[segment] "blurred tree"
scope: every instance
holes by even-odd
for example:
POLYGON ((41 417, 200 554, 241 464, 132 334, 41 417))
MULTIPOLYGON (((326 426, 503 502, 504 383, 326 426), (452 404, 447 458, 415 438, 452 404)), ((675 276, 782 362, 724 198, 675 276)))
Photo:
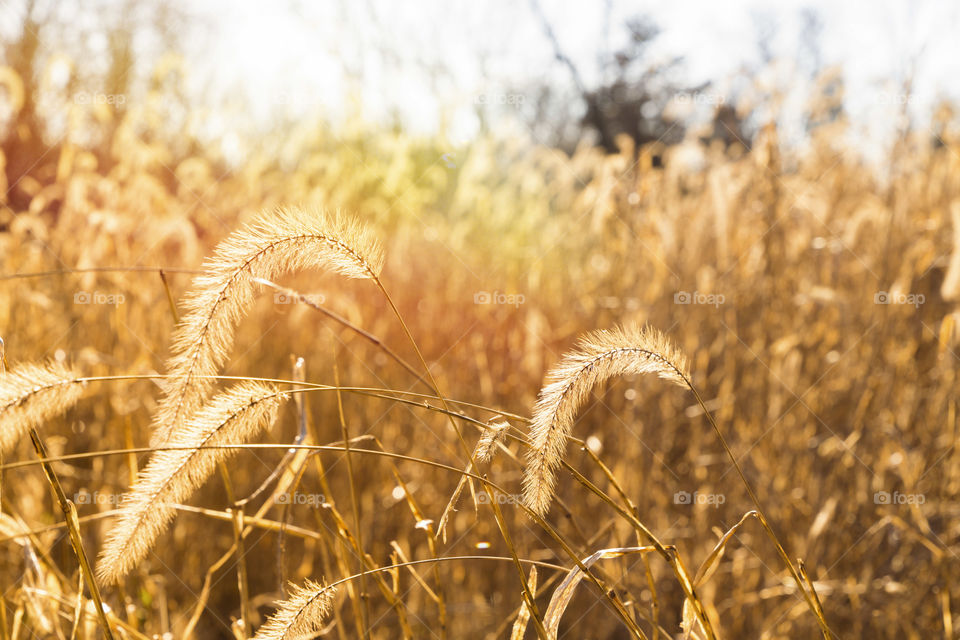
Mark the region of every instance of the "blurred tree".
MULTIPOLYGON (((630 136, 638 145, 657 141, 669 144, 683 139, 685 128, 681 122, 667 118, 663 113, 671 100, 685 89, 670 79, 683 60, 677 57, 660 64, 651 64, 647 55, 649 47, 659 33, 658 27, 646 17, 633 17, 624 25, 628 33, 627 44, 611 54, 604 49, 609 41, 608 35, 598 56, 600 82, 594 87, 588 86, 579 68, 565 52, 538 0, 530 0, 530 5, 553 49, 556 60, 568 70, 582 109, 578 127, 571 128, 556 120, 548 120, 556 123, 551 142, 570 151, 586 134, 592 136, 598 145, 611 152, 617 151, 616 137, 623 134, 630 136)), ((564 97, 555 87, 543 86, 535 89, 536 96, 534 122, 544 123, 543 117, 558 109, 549 103, 564 97)), ((607 2, 604 24, 608 32, 610 7, 607 2)))

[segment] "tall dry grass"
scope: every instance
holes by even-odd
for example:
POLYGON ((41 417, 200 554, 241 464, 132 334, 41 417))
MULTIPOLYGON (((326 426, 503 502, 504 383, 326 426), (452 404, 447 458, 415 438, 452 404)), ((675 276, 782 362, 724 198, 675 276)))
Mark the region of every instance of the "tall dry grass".
POLYGON ((665 638, 687 631, 703 637, 817 637, 820 613, 836 637, 950 637, 956 634, 958 515, 956 271, 960 138, 949 113, 938 125, 939 139, 922 130, 902 136, 884 173, 873 171, 841 144, 843 123, 821 128, 803 153, 782 148, 771 125, 747 153, 690 141, 681 148, 631 148, 609 156, 585 147, 571 157, 519 140, 485 139, 459 151, 453 170, 440 160, 450 144, 352 122, 338 136, 317 127, 289 136, 283 163, 257 157, 223 176, 215 157, 187 157, 142 136, 144 118, 162 116, 162 105, 152 103, 117 124, 114 154, 106 165, 80 147, 66 147, 17 188, 31 204, 0 209, 0 325, 9 371, 0 381, 4 401, 0 582, 6 586, 0 623, 8 637, 102 634, 73 550, 70 508, 63 512, 26 433, 35 426, 51 471, 77 513, 78 543, 90 557, 117 546, 116 530, 143 540, 138 554, 118 553, 101 569, 119 584, 99 587, 116 636, 277 637, 300 631, 297 611, 322 584, 338 584, 336 595, 302 618, 338 637, 496 637, 549 635, 665 638), (329 261, 338 246, 321 239, 273 265, 243 262, 284 228, 249 227, 264 212, 289 203, 353 213, 386 248, 377 277, 391 298, 329 261), (574 397, 541 388, 545 373, 601 355, 609 336, 578 349, 580 335, 620 325, 659 327, 689 364, 689 381, 702 396, 651 380, 660 361, 638 354, 614 358, 602 377, 589 369, 574 397), (212 388, 243 389, 254 383, 296 392, 295 400, 250 423, 207 448, 202 444, 228 409, 212 388), (193 396, 188 414, 162 451, 150 446, 151 428, 175 388, 193 396), (527 490, 552 498, 550 511, 524 509, 524 475, 540 438, 556 453, 527 490), (181 463, 188 484, 132 516, 123 494, 153 496, 181 463), (436 525, 467 468, 476 494, 460 501, 442 540, 436 525), (167 365, 168 349, 189 354, 202 327, 214 326, 196 368, 167 365), (250 242, 216 247, 234 232, 247 228, 250 242), (32 389, 83 377, 50 394, 32 389), (281 280, 283 291, 260 286, 255 279, 281 280), (712 420, 744 474, 741 482, 712 420), (334 317, 284 293, 292 289, 334 317))

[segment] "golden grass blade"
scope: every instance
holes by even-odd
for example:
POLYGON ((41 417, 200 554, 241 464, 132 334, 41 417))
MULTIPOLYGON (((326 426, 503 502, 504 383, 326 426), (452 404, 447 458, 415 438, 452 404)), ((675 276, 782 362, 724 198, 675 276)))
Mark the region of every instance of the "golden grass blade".
POLYGON ((553 498, 556 480, 555 472, 562 459, 566 443, 577 413, 593 388, 613 377, 628 374, 654 373, 685 388, 689 388, 686 358, 658 331, 649 327, 639 328, 629 327, 595 332, 583 338, 578 349, 566 354, 555 368, 550 371, 535 407, 531 427, 531 448, 528 452, 523 482, 525 504, 541 516, 546 514, 553 498))
MULTIPOLYGON (((722 536, 704 562, 700 566, 694 579, 694 588, 698 587, 706 582, 716 570, 730 539, 746 522, 750 517, 757 518, 759 512, 751 510, 742 516, 740 520, 727 531, 722 536)), ((698 640, 705 637, 704 633, 695 613, 694 608, 689 598, 685 598, 683 605, 681 627, 683 631, 683 640, 687 640, 692 637, 698 640)))
POLYGON ((289 640, 312 637, 322 626, 326 618, 330 615, 336 590, 334 587, 326 586, 307 579, 303 587, 291 584, 292 595, 289 599, 278 603, 277 610, 258 631, 253 640, 289 640))
POLYGON ((375 279, 382 265, 382 251, 375 238, 359 224, 321 214, 290 209, 263 216, 254 223, 235 232, 220 244, 205 265, 205 273, 194 280, 193 286, 184 303, 185 313, 173 336, 171 357, 167 363, 171 378, 164 382, 164 395, 157 412, 151 446, 159 446, 203 403, 212 383, 206 376, 214 375, 232 346, 234 329, 252 302, 258 278, 272 280, 283 274, 311 268, 326 268, 350 278, 375 279))
MULTIPOLYGON (((544 616, 543 624, 547 631, 551 640, 555 640, 558 636, 560 621, 575 592, 576 588, 585 576, 580 567, 574 567, 568 572, 567 576, 555 590, 544 616)), ((657 550, 652 546, 641 546, 604 549, 597 551, 581 561, 584 567, 588 569, 599 560, 615 558, 629 554, 653 552, 657 550)))
POLYGON ((286 397, 273 386, 246 381, 214 398, 209 404, 191 418, 185 427, 174 434, 168 446, 177 448, 155 453, 128 494, 124 496, 117 522, 109 533, 97 567, 98 578, 103 584, 117 582, 142 560, 176 514, 176 504, 187 500, 211 475, 219 463, 234 454, 235 450, 227 448, 200 448, 246 442, 275 421, 281 404, 286 397))
POLYGON ((5 453, 12 449, 28 430, 65 411, 78 402, 82 396, 84 384, 75 370, 55 362, 42 364, 25 363, 0 375, 0 453, 5 453))
MULTIPOLYGON (((523 640, 527 627, 530 616, 530 609, 525 599, 521 605, 516 619, 512 628, 510 640, 523 640)), ((536 593, 538 578, 537 568, 534 564, 531 568, 528 581, 529 587, 531 593, 536 593)))

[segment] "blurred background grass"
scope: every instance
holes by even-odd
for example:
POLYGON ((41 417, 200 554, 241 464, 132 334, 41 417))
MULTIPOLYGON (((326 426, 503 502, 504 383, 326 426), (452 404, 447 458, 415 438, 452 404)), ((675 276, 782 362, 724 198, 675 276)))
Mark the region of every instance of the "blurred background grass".
MULTIPOLYGON (((289 204, 344 211, 375 227, 387 250, 384 278, 443 388, 451 397, 528 416, 546 370, 586 331, 629 322, 649 323, 667 332, 691 358, 692 373, 789 551, 804 560, 838 637, 955 637, 960 519, 956 377, 960 288, 960 142, 955 106, 946 97, 919 110, 911 89, 923 66, 892 79, 890 131, 882 154, 863 152, 873 142, 849 116, 843 66, 812 65, 801 107, 790 116, 791 88, 762 82, 780 58, 763 59, 732 83, 687 84, 679 68, 654 56, 658 29, 643 7, 631 7, 597 46, 600 73, 585 73, 582 59, 566 52, 555 5, 522 7, 556 64, 540 83, 476 91, 468 109, 477 117, 464 135, 453 117, 425 131, 399 112, 371 117, 362 81, 342 96, 337 114, 251 116, 257 106, 231 108, 190 91, 192 41, 180 42, 178 33, 217 34, 219 29, 180 6, 147 2, 104 4, 100 18, 69 24, 75 5, 31 2, 5 6, 0 99, 4 114, 0 183, 0 330, 9 363, 53 358, 77 363, 88 375, 163 372, 173 317, 156 270, 12 275, 100 267, 164 266, 175 298, 189 289, 190 274, 220 239, 261 210, 289 204)), ((647 379, 624 379, 598 392, 574 429, 613 470, 648 526, 696 567, 751 505, 703 416, 684 393, 647 379), (710 499, 685 505, 683 491, 710 499)), ((291 356, 304 357, 310 381, 353 385, 428 391, 365 341, 303 305, 287 304, 267 292, 242 323, 225 375, 290 376, 291 356)), ((38 468, 4 469, 0 572, 8 624, 44 637, 60 624, 76 582, 33 567, 29 553, 51 558, 68 576, 77 569, 62 529, 42 530, 60 519, 38 468), (24 527, 40 531, 33 538, 13 537, 24 527)), ((701 594, 724 637, 813 637, 818 628, 758 527, 739 531, 701 594)), ((182 633, 209 565, 233 542, 231 525, 185 512, 141 572, 107 600, 145 634, 182 633)), ((146 381, 92 385, 88 399, 44 430, 54 455, 145 445, 158 389, 146 381)), ((476 562, 441 564, 451 637, 502 637, 521 592, 510 567, 476 562)), ((455 436, 441 415, 347 393, 342 400, 352 434, 372 433, 391 451, 460 465, 455 436)), ((388 564, 394 539, 411 558, 430 557, 426 537, 405 505, 388 461, 361 459, 360 518, 364 545, 377 563, 388 564)), ((289 538, 281 563, 276 535, 258 531, 247 545, 252 592, 263 615, 287 578, 343 578, 317 545, 289 538)), ((415 360, 380 296, 366 284, 309 272, 286 281, 415 360)), ((635 541, 629 527, 567 476, 551 518, 581 555, 635 541)), ((68 492, 118 496, 131 482, 131 459, 106 455, 56 465, 68 492)), ((441 554, 507 554, 493 521, 463 503, 441 554)), ((601 596, 583 587, 563 619, 566 637, 627 637, 601 596)), ((198 635, 229 638, 239 603, 232 560, 217 573, 198 635)), ((410 462, 398 462, 399 472, 427 518, 438 519, 457 477, 410 462)), ((651 615, 651 594, 641 559, 626 557, 597 565, 642 619, 651 615)), ((521 512, 504 508, 522 556, 570 564, 521 512)), ((668 569, 651 559, 661 625, 677 634, 682 596, 668 569)), ((281 454, 244 454, 230 466, 240 494, 254 490, 281 454)), ((311 394, 310 415, 321 443, 340 439, 335 395, 311 394)), ((410 582, 406 597, 417 636, 431 637, 439 619, 423 591, 410 582)), ((349 513, 349 488, 341 455, 323 453, 330 500, 349 513)), ((373 590, 373 637, 396 637, 394 612, 373 590)), ((291 522, 320 530, 336 528, 326 511, 305 504, 292 510, 291 522)), ((519 489, 520 465, 501 455, 491 473, 497 483, 519 489)), ((218 509, 229 506, 220 484, 212 481, 193 503, 218 509)), ((568 460, 599 485, 606 482, 584 453, 571 445, 568 460)), ((291 407, 269 440, 288 443, 297 431, 291 407)), ((98 550, 105 524, 94 518, 83 529, 89 549, 98 550)), ((784 9, 774 19, 792 15, 837 30, 814 10, 784 9)), ((382 26, 386 8, 370 5, 366 24, 382 26)), ((81 517, 110 510, 106 501, 81 506, 81 517)), ((302 488, 320 491, 320 478, 311 466, 302 488)), ((354 633, 345 604, 340 638, 354 633)), ((32 457, 25 443, 12 458, 32 457)))

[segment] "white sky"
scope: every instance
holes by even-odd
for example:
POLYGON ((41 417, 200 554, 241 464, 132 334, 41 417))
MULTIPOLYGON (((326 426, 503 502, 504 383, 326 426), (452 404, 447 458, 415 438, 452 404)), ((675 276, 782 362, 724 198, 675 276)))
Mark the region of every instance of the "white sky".
MULTIPOLYGON (((402 2, 345 0, 262 3, 252 0, 211 0, 190 5, 190 11, 208 20, 207 36, 192 45, 196 86, 220 96, 248 100, 255 119, 266 122, 277 109, 300 115, 320 105, 335 118, 357 95, 366 115, 373 120, 396 108, 414 129, 429 132, 444 128, 455 138, 470 138, 476 127, 474 108, 478 96, 499 96, 545 78, 569 84, 569 74, 553 60, 552 49, 528 3, 521 0, 406 0, 402 2), (439 69, 432 80, 423 68, 439 69), (350 72, 360 77, 359 84, 348 80, 350 72)), ((925 120, 938 96, 960 97, 960 4, 951 0, 935 1, 739 0, 720 2, 611 0, 610 42, 604 42, 604 1, 540 0, 563 47, 589 81, 596 80, 598 50, 615 49, 624 39, 623 19, 645 12, 663 29, 651 53, 655 58, 684 57, 680 84, 712 81, 723 91, 737 70, 755 69, 759 58, 758 25, 768 23, 776 29, 770 45, 781 63, 776 73, 763 77, 766 84, 801 93, 805 84, 797 79, 808 64, 800 44, 802 8, 818 9, 824 24, 819 45, 824 65, 843 64, 848 110, 854 122, 880 129, 895 116, 897 100, 909 99, 911 114, 925 120), (900 95, 902 81, 915 64, 914 89, 909 97, 900 95)))

